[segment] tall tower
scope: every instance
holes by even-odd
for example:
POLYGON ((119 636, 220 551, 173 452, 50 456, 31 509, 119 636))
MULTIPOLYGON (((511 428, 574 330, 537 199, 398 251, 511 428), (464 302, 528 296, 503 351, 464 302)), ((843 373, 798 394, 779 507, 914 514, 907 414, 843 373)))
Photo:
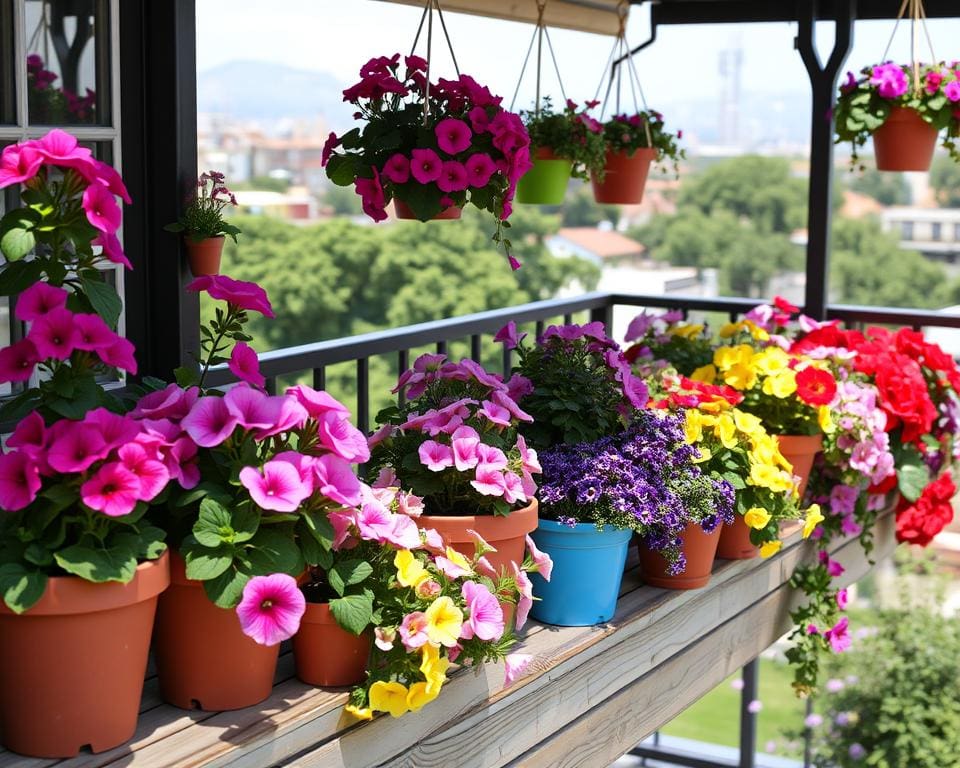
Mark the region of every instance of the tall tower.
POLYGON ((719 69, 721 80, 719 124, 719 144, 727 146, 739 146, 741 142, 740 125, 741 74, 743 54, 742 46, 739 37, 733 39, 731 47, 720 52, 719 57, 719 69))

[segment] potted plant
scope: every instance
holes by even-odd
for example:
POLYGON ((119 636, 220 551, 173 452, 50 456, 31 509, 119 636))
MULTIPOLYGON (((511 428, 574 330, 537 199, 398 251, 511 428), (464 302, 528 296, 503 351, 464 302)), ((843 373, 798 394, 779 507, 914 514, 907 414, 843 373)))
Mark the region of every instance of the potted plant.
POLYGON ((534 576, 535 595, 540 599, 531 611, 534 617, 547 623, 571 626, 591 625, 609 620, 614 612, 629 544, 634 532, 642 530, 641 520, 617 505, 618 484, 632 480, 602 469, 611 460, 609 441, 600 440, 621 434, 630 422, 636 409, 642 409, 648 400, 645 387, 631 372, 617 345, 605 335, 602 323, 548 327, 534 346, 527 346, 512 321, 494 337, 519 354, 515 375, 530 382, 519 402, 535 419, 519 426, 525 441, 543 457, 542 515, 532 538, 538 548, 552 556, 555 564, 550 582, 542 576, 534 576), (597 498, 584 498, 570 486, 592 477, 597 498), (576 463, 580 465, 574 477, 569 474, 576 463))
POLYGON ((393 199, 397 218, 413 218, 423 221, 438 218, 459 218, 461 208, 469 203, 492 214, 496 221, 495 241, 503 245, 514 269, 520 266, 510 255, 510 240, 503 235, 518 180, 529 167, 529 139, 519 116, 501 108, 499 98, 466 74, 455 80, 439 79, 438 83, 427 83, 428 62, 419 56, 406 56, 400 78, 400 55, 373 58, 360 69, 361 81, 344 91, 344 100, 356 106, 356 118, 364 124, 339 137, 331 132, 324 149, 323 160, 329 180, 340 186, 354 186, 363 201, 363 211, 376 222, 387 218, 386 205, 393 199))
POLYGON ((494 547, 489 559, 498 571, 509 567, 510 562, 522 562, 526 536, 537 527, 536 485, 532 476, 539 471, 535 454, 530 452, 517 430, 518 424, 532 420, 517 404, 518 391, 529 384, 517 376, 506 383, 472 360, 448 363, 445 355, 426 354, 417 359, 412 368, 402 374, 394 391, 405 390, 405 404, 383 410, 376 418, 384 425, 371 439, 371 469, 423 499, 424 513, 415 519, 421 527, 435 529, 455 549, 467 555, 473 553, 474 531, 494 547))
POLYGON ((691 376, 696 371, 713 363, 714 345, 710 332, 703 324, 686 322, 682 310, 670 310, 659 313, 651 313, 645 310, 630 322, 625 333, 625 342, 631 343, 624 351, 625 358, 632 364, 637 375, 644 379, 658 379, 668 368, 683 376, 691 376))
POLYGON ((670 160, 674 173, 678 173, 679 160, 685 156, 685 152, 676 143, 682 136, 682 131, 673 134, 665 130, 662 114, 653 110, 645 110, 629 116, 625 114, 615 115, 603 125, 606 144, 605 163, 591 174, 595 200, 599 203, 610 204, 637 204, 641 201, 651 163, 656 162, 664 166, 670 160))
POLYGON ((563 203, 570 176, 586 180, 592 170, 602 167, 604 155, 603 129, 601 124, 586 113, 597 102, 588 102, 584 109, 580 109, 576 103, 568 99, 564 109, 559 112, 554 112, 550 97, 545 97, 537 109, 520 113, 530 138, 530 149, 533 165, 521 178, 517 190, 517 202, 528 204, 559 205, 563 203))
POLYGON ((237 206, 236 196, 225 186, 225 175, 213 170, 202 173, 197 182, 197 190, 188 201, 181 217, 177 222, 167 225, 164 229, 170 232, 183 233, 191 272, 195 277, 219 274, 225 236, 231 237, 236 244, 240 230, 223 219, 223 214, 228 205, 237 206))
POLYGON ((24 384, 23 390, 0 409, 4 421, 19 420, 0 455, 0 699, 0 733, 6 747, 20 753, 50 758, 75 756, 84 744, 101 753, 128 740, 135 730, 157 597, 170 581, 163 531, 146 523, 143 512, 163 493, 169 477, 138 422, 122 414, 123 403, 102 387, 102 378, 137 372, 131 343, 114 332, 122 302, 97 268, 105 260, 130 266, 115 235, 123 215, 114 195, 130 200, 118 172, 97 160, 70 135, 57 129, 42 138, 6 147, 0 157, 0 188, 22 183, 24 206, 8 212, 0 223, 0 247, 6 260, 0 281, 4 295, 19 294, 13 314, 29 327, 24 338, 0 350, 0 380, 24 384))
POLYGON ((913 66, 901 65, 889 61, 864 68, 858 78, 850 71, 841 87, 834 112, 836 123, 836 142, 851 142, 851 168, 858 165, 858 150, 873 135, 878 171, 925 171, 929 169, 939 133, 944 133, 942 144, 955 162, 960 160, 960 155, 955 140, 960 134, 960 66, 956 61, 949 65, 943 62, 913 66))

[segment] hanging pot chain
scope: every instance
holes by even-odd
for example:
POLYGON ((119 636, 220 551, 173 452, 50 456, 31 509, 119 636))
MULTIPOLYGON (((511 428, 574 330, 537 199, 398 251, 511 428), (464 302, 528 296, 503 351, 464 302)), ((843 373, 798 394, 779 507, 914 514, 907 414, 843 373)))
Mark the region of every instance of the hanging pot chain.
POLYGON ((884 51, 881 62, 886 62, 900 23, 904 16, 909 15, 911 27, 910 55, 914 78, 914 93, 919 92, 921 87, 920 64, 917 54, 919 31, 923 30, 931 57, 930 64, 936 64, 938 60, 935 55, 929 31, 926 22, 926 14, 922 0, 902 0, 891 36, 884 51))

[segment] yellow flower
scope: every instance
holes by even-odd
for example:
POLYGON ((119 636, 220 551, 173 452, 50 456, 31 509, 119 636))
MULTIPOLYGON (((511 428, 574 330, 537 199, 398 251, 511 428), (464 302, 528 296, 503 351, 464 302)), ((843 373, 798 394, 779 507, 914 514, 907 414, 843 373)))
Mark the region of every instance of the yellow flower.
POLYGON ((725 370, 723 377, 724 383, 738 390, 744 391, 753 388, 756 383, 757 377, 756 371, 747 364, 738 363, 725 370))
POLYGON ((424 682, 417 682, 410 686, 407 696, 407 706, 411 712, 417 712, 426 704, 434 700, 439 694, 439 689, 432 691, 428 691, 428 684, 424 682))
POLYGON ((702 324, 694 324, 690 325, 680 325, 672 329, 672 334, 684 338, 689 338, 698 335, 703 331, 704 327, 702 324))
POLYGON ((408 690, 403 684, 393 681, 376 681, 371 687, 369 693, 370 709, 378 711, 388 712, 392 716, 396 718, 401 716, 409 710, 407 702, 408 690))
POLYGON ((732 412, 735 424, 738 430, 752 437, 757 433, 762 432, 762 423, 760 419, 754 415, 745 412, 735 408, 732 412))
POLYGON ((461 553, 449 546, 447 546, 445 556, 449 560, 455 565, 467 571, 472 573, 473 568, 469 560, 461 553))
POLYGON ((701 415, 698 410, 691 408, 685 412, 684 430, 685 440, 688 444, 693 444, 702 440, 702 424, 701 415))
POLYGON ((716 380, 717 370, 713 364, 709 364, 696 368, 693 372, 690 377, 693 380, 712 384, 716 380))
POLYGON ((830 406, 825 405, 818 408, 818 420, 821 431, 827 434, 831 433, 835 431, 835 425, 832 418, 830 406))
POLYGON ((775 541, 765 542, 760 548, 760 553, 762 558, 767 558, 779 552, 782 547, 782 543, 779 539, 775 541))
POLYGON ((789 364, 789 357, 785 351, 778 347, 769 347, 764 350, 753 357, 752 361, 754 365, 763 375, 768 376, 779 372, 787 368, 789 364))
POLYGON ((786 473, 769 464, 761 463, 755 463, 751 465, 751 470, 748 479, 748 484, 766 488, 775 492, 786 492, 791 491, 794 487, 791 477, 786 473))
POLYGON ((719 370, 726 370, 736 365, 747 365, 751 362, 753 355, 753 349, 750 345, 741 345, 732 346, 721 346, 715 351, 713 363, 719 370))
POLYGON ((460 634, 463 620, 463 613, 448 596, 440 596, 424 611, 427 622, 426 631, 430 643, 452 647, 456 645, 460 634))
POLYGON ((394 564, 398 571, 397 579, 400 584, 405 587, 415 587, 431 577, 428 572, 412 552, 408 550, 398 550, 394 559, 394 564))
POLYGON ((446 671, 451 664, 446 657, 441 657, 438 648, 428 643, 421 648, 421 660, 420 670, 426 678, 426 693, 438 693, 446 679, 446 671))
POLYGON ((764 329, 760 327, 750 320, 743 320, 743 328, 748 331, 755 340, 765 341, 769 340, 769 333, 764 329))
POLYGON ((719 330, 719 336, 722 338, 729 338, 737 334, 744 327, 742 323, 736 322, 738 323, 728 323, 722 326, 719 330))
POLYGON ((772 395, 780 399, 786 398, 793 394, 797 389, 796 380, 796 373, 791 369, 786 369, 766 378, 763 383, 763 392, 768 395, 772 395))
POLYGON ((754 507, 747 510, 744 516, 744 521, 748 527, 758 530, 764 529, 771 519, 771 515, 764 509, 759 507, 754 507))
POLYGON ((803 529, 803 538, 806 539, 811 535, 819 523, 825 519, 818 504, 812 504, 807 511, 803 529))
POLYGON ((369 707, 361 708, 348 704, 344 708, 347 713, 360 720, 371 720, 373 716, 373 710, 369 707))
POLYGON ((732 450, 738 446, 737 433, 736 427, 733 418, 727 414, 723 414, 718 419, 715 431, 716 436, 718 437, 725 448, 732 450))

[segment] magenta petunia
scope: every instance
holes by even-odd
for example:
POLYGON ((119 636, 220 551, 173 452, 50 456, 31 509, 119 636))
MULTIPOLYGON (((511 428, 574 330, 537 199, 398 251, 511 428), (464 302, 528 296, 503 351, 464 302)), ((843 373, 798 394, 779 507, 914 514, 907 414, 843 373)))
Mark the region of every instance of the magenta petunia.
POLYGON ((268 318, 275 318, 274 313, 267 295, 263 288, 255 283, 237 280, 224 275, 210 275, 195 278, 186 288, 187 291, 196 292, 205 291, 214 299, 225 301, 241 309, 258 312, 268 318))
POLYGON ((16 318, 24 322, 32 322, 54 310, 65 307, 69 293, 62 288, 41 281, 34 284, 18 296, 14 313, 16 318))
POLYGON ((949 100, 954 103, 960 102, 960 80, 953 80, 944 87, 944 93, 949 100))
POLYGON ((198 399, 181 423, 182 427, 196 444, 203 447, 213 447, 219 445, 229 438, 238 424, 238 420, 228 407, 223 397, 215 396, 206 396, 198 399))
POLYGON ((114 413, 102 407, 87 412, 82 423, 92 426, 101 436, 108 450, 112 450, 133 441, 140 435, 141 427, 135 420, 128 416, 114 413))
POLYGON ((104 350, 114 345, 120 337, 113 331, 99 315, 90 313, 75 314, 73 320, 77 330, 77 337, 74 348, 86 351, 95 351, 104 350))
POLYGON ((478 153, 471 156, 464 165, 467 174, 469 186, 476 188, 484 188, 489 182, 491 177, 497 170, 497 166, 487 153, 478 153))
POLYGON ((358 177, 355 182, 355 191, 361 198, 363 211, 376 222, 384 221, 387 217, 385 207, 387 202, 378 171, 375 167, 371 167, 372 173, 372 178, 358 177))
POLYGON ((475 133, 484 133, 489 130, 490 122, 490 118, 487 109, 481 106, 475 106, 469 111, 468 116, 470 120, 472 128, 475 133))
POLYGON ((267 427, 256 429, 253 434, 259 442, 269 437, 299 428, 309 419, 306 409, 292 396, 270 396, 267 406, 274 414, 272 423, 267 427))
POLYGON ((463 584, 461 592, 468 609, 468 616, 462 627, 460 638, 465 639, 471 639, 475 637, 484 641, 498 641, 504 633, 505 624, 503 611, 497 599, 483 583, 468 581, 463 584))
POLYGON ((0 454, 0 508, 8 512, 16 512, 30 505, 36 498, 41 486, 41 482, 37 466, 24 451, 14 451, 9 453, 0 454))
POLYGON ((306 385, 296 385, 287 389, 285 394, 294 396, 300 404, 304 407, 311 418, 318 418, 331 411, 337 412, 348 418, 350 413, 347 407, 323 390, 316 390, 306 385))
POLYGON ((76 167, 79 173, 89 182, 98 182, 104 185, 113 194, 124 200, 127 204, 131 204, 132 200, 119 172, 109 164, 93 158, 89 164, 82 164, 76 167))
POLYGON ((336 455, 351 463, 364 463, 370 459, 370 451, 366 438, 342 413, 335 411, 328 411, 318 421, 318 435, 322 444, 336 455))
POLYGON ((170 479, 170 474, 165 465, 160 461, 151 457, 150 453, 141 445, 135 442, 131 442, 121 447, 118 453, 122 465, 138 478, 140 487, 138 498, 143 501, 150 501, 160 494, 170 479))
POLYGON ((411 167, 409 159, 401 153, 396 153, 389 158, 383 168, 382 176, 389 181, 396 184, 401 184, 405 183, 409 180, 411 167))
POLYGON ((266 394, 245 384, 240 384, 230 389, 223 399, 227 408, 236 420, 238 424, 248 430, 268 429, 276 425, 279 412, 277 400, 266 394))
POLYGON ((871 85, 876 85, 879 95, 884 98, 892 99, 901 97, 908 89, 908 78, 902 67, 892 62, 874 66, 870 80, 871 85))
POLYGON ((316 490, 328 498, 340 504, 351 506, 359 504, 361 500, 361 483, 353 472, 349 463, 336 456, 328 454, 318 458, 314 464, 316 490))
POLYGON ((87 506, 110 517, 120 517, 131 513, 137 504, 141 490, 140 480, 134 473, 118 462, 111 462, 103 466, 81 486, 80 493, 82 501, 87 506))
POLYGON ((306 607, 306 601, 294 578, 286 574, 276 573, 266 576, 255 576, 248 581, 243 590, 243 596, 236 609, 242 631, 259 644, 271 646, 280 643, 296 634, 306 607))
POLYGON ((824 638, 828 641, 834 653, 841 653, 849 649, 852 644, 852 640, 849 631, 849 620, 845 615, 830 629, 823 633, 824 638))
POLYGON ((54 470, 64 473, 74 473, 83 472, 96 462, 106 457, 110 449, 97 428, 92 425, 74 421, 62 420, 54 424, 51 431, 50 448, 45 459, 54 470))
POLYGON ((79 339, 79 334, 74 322, 74 314, 65 308, 61 307, 50 311, 33 322, 28 333, 27 337, 35 346, 40 359, 48 359, 67 360, 76 347, 76 343, 79 339))
POLYGON ((435 135, 440 149, 450 155, 454 155, 464 151, 469 148, 471 144, 472 132, 469 126, 464 121, 454 118, 446 118, 438 123, 435 128, 435 135))
POLYGON ((137 370, 137 365, 135 357, 135 348, 132 342, 125 338, 117 336, 113 343, 106 347, 99 348, 96 353, 106 365, 123 370, 132 374, 136 374, 137 370))
POLYGON ((453 192, 465 190, 469 184, 469 180, 467 172, 463 164, 457 161, 446 161, 442 163, 440 176, 437 180, 437 185, 443 192, 453 192))
POLYGON ((255 351, 245 342, 240 341, 235 344, 228 362, 228 368, 237 378, 259 388, 263 388, 265 384, 265 378, 259 370, 259 359, 255 351))
POLYGON ((431 149, 414 149, 411 154, 411 158, 410 169, 413 176, 419 183, 426 184, 437 181, 440 177, 442 172, 442 162, 438 155, 431 149))
POLYGON ((33 342, 29 339, 23 339, 0 349, 0 382, 21 382, 29 380, 36 366, 42 360, 33 342))
POLYGON ((103 256, 113 263, 122 265, 128 269, 132 269, 132 265, 124 253, 122 245, 114 233, 106 232, 100 232, 97 237, 90 241, 92 245, 101 247, 103 256))
POLYGON ((10 145, 5 147, 0 157, 0 189, 30 180, 35 177, 43 162, 43 156, 34 147, 19 145, 10 145))
POLYGON ((240 483, 248 490, 253 501, 263 509, 279 512, 295 512, 312 491, 310 485, 304 483, 297 468, 290 462, 273 460, 265 463, 261 471, 254 467, 244 467, 239 474, 240 483))
POLYGON ((515 653, 506 655, 504 662, 505 668, 504 688, 509 688, 516 680, 525 675, 534 658, 532 654, 515 653))
POLYGON ((122 213, 113 195, 103 184, 97 182, 89 185, 82 195, 82 206, 91 225, 102 232, 109 234, 115 233, 120 226, 122 218, 122 213))
POLYGON ((36 411, 31 411, 27 416, 20 420, 13 432, 6 441, 6 446, 10 448, 17 448, 35 460, 43 452, 46 441, 46 427, 43 417, 36 411))
POLYGON ((179 420, 186 416, 199 397, 199 390, 196 386, 185 390, 174 382, 162 390, 152 392, 140 398, 131 414, 134 418, 151 419, 170 419, 179 420))
POLYGON ((40 139, 30 143, 33 148, 42 155, 46 164, 83 169, 94 168, 94 161, 92 157, 92 151, 88 148, 80 146, 77 138, 71 134, 61 129, 53 129, 40 139))

